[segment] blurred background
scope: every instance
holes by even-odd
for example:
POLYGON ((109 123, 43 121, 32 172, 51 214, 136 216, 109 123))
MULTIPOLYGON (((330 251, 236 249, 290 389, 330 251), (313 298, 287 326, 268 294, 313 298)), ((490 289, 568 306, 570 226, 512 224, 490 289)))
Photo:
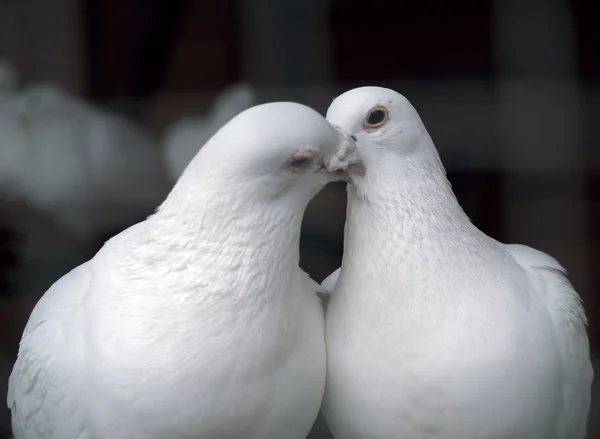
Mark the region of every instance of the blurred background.
MULTIPOLYGON (((593 356, 600 352, 600 7, 591 0, 465 0, 461 2, 382 0, 222 0, 217 2, 172 0, 0 0, 0 395, 4 395, 23 327, 35 302, 55 280, 94 254, 106 239, 150 214, 162 200, 191 157, 216 130, 243 109, 261 102, 291 100, 307 104, 324 113, 335 95, 358 85, 389 86, 405 95, 419 111, 440 152, 458 199, 475 224, 497 240, 527 244, 555 256, 565 267, 586 305, 593 356)), ((345 214, 345 187, 340 184, 327 187, 311 204, 304 221, 300 265, 319 282, 340 265, 345 214)), ((593 403, 588 438, 600 439, 600 417, 593 403)), ((9 436, 9 414, 0 398, 0 438, 9 436)), ((318 423, 310 438, 328 438, 326 427, 318 423)))

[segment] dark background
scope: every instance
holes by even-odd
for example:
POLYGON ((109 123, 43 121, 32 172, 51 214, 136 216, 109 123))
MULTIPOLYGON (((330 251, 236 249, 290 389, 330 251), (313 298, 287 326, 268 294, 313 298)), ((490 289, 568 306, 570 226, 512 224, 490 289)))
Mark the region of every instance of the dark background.
MULTIPOLYGON (((205 109, 220 90, 241 79, 257 87, 263 101, 292 99, 313 106, 323 113, 335 95, 358 85, 389 85, 409 98, 421 115, 440 152, 455 192, 469 216, 482 230, 500 241, 528 244, 555 256, 568 270, 586 305, 590 323, 590 337, 594 358, 600 348, 600 146, 600 58, 599 53, 600 7, 591 1, 515 0, 444 2, 440 1, 276 0, 235 1, 133 0, 99 0, 0 1, 0 55, 16 60, 26 80, 56 79, 96 102, 136 119, 158 132, 187 112, 205 109)), ((346 194, 342 185, 331 185, 316 198, 307 212, 302 241, 301 264, 318 281, 340 265, 346 194)), ((34 300, 19 294, 18 287, 5 280, 0 305, 1 348, 9 371, 21 331, 34 300)), ((21 238, 13 227, 19 214, 6 207, 0 210, 2 258, 5 270, 19 270, 19 261, 13 250, 21 238)), ((600 428, 591 420, 589 439, 600 438, 600 428)), ((56 234, 42 218, 39 235, 56 234)), ((48 254, 63 241, 47 242, 48 254)))

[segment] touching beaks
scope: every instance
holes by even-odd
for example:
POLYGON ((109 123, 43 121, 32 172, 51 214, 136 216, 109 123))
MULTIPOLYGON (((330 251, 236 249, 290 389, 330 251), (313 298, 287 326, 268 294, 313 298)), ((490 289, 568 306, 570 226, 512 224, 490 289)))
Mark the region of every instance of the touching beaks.
POLYGON ((346 174, 349 170, 355 171, 360 175, 364 175, 364 167, 353 136, 343 132, 337 127, 341 137, 341 141, 336 152, 324 161, 324 166, 327 171, 341 175, 346 174))

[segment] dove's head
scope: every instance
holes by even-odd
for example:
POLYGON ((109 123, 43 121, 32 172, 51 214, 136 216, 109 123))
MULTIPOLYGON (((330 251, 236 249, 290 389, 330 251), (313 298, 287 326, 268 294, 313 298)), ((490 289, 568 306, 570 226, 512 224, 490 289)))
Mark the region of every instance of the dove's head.
POLYGON ((308 201, 327 183, 345 178, 347 167, 360 163, 355 143, 350 135, 342 134, 315 110, 301 104, 286 102, 279 102, 259 105, 245 110, 220 129, 201 149, 185 170, 178 184, 192 184, 198 178, 220 185, 226 182, 239 188, 237 193, 251 192, 252 197, 270 201, 284 197, 300 197, 308 201))
POLYGON ((360 174, 350 171, 350 175, 354 184, 359 186, 375 175, 385 175, 394 178, 400 178, 410 172, 425 173, 431 171, 435 173, 444 172, 436 149, 416 110, 404 96, 390 89, 378 87, 361 87, 349 91, 336 98, 327 111, 327 120, 340 128, 343 132, 353 135, 357 140, 357 146, 364 164, 364 173, 360 174))

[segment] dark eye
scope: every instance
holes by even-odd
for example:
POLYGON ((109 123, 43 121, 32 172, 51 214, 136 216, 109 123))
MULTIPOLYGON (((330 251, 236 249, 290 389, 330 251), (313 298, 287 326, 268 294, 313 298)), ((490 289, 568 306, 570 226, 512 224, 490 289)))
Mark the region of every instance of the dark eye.
POLYGON ((365 129, 369 129, 376 128, 383 125, 387 122, 388 116, 388 111, 383 107, 376 107, 371 110, 365 119, 363 125, 365 129))

